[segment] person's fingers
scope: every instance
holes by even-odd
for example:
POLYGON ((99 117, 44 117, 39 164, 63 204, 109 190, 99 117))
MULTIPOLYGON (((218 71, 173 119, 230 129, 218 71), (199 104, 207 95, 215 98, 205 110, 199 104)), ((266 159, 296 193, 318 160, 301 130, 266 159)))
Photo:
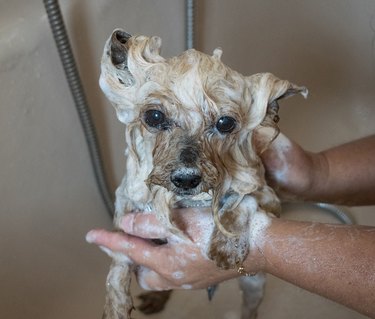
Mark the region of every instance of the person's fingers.
POLYGON ((172 218, 172 223, 182 232, 178 234, 172 232, 168 227, 159 220, 155 214, 145 213, 129 213, 122 217, 119 224, 120 228, 127 234, 146 239, 152 239, 183 240, 188 238, 194 241, 201 241, 202 234, 210 234, 214 228, 214 224, 210 208, 200 208, 198 209, 191 208, 187 209, 177 209, 173 211, 172 218))
MULTIPOLYGON (((142 264, 150 268, 154 268, 157 264, 159 260, 163 260, 163 255, 158 246, 147 240, 140 238, 131 236, 122 232, 112 232, 101 229, 92 230, 86 235, 86 239, 89 243, 93 243, 101 247, 108 249, 113 252, 125 255, 137 264, 142 264)), ((109 254, 111 252, 105 251, 109 254)))
POLYGON ((125 233, 119 231, 117 232, 109 231, 102 229, 95 229, 88 232, 86 236, 86 241, 89 243, 93 243, 97 245, 106 247, 111 250, 121 252, 129 246, 128 237, 125 233))
POLYGON ((147 290, 160 291, 165 290, 169 290, 175 288, 170 285, 166 280, 157 273, 154 271, 146 267, 140 266, 137 269, 136 274, 136 278, 139 285, 142 289, 147 290))
POLYGON ((137 281, 140 286, 141 287, 146 290, 152 290, 156 291, 176 289, 193 289, 193 286, 189 284, 183 284, 184 280, 184 276, 183 272, 179 271, 174 272, 170 281, 165 277, 160 276, 159 274, 152 270, 148 268, 144 267, 137 267, 136 277, 137 281))
POLYGON ((154 214, 136 213, 130 213, 121 218, 120 225, 121 229, 125 232, 131 235, 139 237, 151 239, 160 238, 166 238, 171 235, 167 228, 163 225, 160 222, 154 214))
POLYGON ((122 232, 112 232, 102 229, 97 229, 89 231, 86 237, 87 242, 103 247, 111 251, 116 253, 120 253, 127 256, 136 263, 142 263, 148 266, 148 256, 151 255, 151 250, 155 258, 160 258, 158 251, 154 244, 141 238, 134 237, 126 234, 122 232))

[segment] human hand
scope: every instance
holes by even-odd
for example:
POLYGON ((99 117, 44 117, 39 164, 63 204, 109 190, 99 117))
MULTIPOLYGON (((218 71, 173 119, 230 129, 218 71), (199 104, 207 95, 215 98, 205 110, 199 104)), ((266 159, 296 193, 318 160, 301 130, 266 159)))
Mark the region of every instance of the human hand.
MULTIPOLYGON (((87 238, 88 242, 104 247, 106 251, 127 255, 135 264, 139 265, 137 272, 137 280, 142 288, 150 290, 166 290, 180 288, 187 289, 204 288, 235 277, 240 276, 235 269, 229 270, 220 270, 213 261, 209 260, 205 253, 208 249, 209 240, 214 226, 210 209, 198 209, 190 208, 175 210, 173 214, 173 220, 176 225, 185 234, 184 238, 169 232, 157 219, 155 215, 142 213, 133 213, 125 215, 119 225, 124 232, 111 232, 103 230, 94 230, 88 233, 87 238), (149 240, 156 238, 164 238, 169 241, 166 245, 157 245, 149 240)), ((252 273, 258 271, 257 264, 254 260, 251 267, 245 270, 252 273)))
POLYGON ((324 158, 321 158, 320 154, 311 153, 306 151, 300 146, 281 133, 269 145, 263 152, 261 148, 273 138, 274 130, 266 127, 257 129, 254 137, 255 145, 261 158, 266 171, 266 178, 269 184, 283 200, 304 200, 314 196, 314 188, 318 179, 323 180, 323 177, 318 177, 324 175, 324 158))

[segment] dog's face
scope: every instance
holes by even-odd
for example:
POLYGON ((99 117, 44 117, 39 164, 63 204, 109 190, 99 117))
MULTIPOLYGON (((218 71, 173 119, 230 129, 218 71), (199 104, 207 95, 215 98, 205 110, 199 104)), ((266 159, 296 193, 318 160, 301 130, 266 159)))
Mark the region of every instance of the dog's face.
POLYGON ((161 44, 160 38, 156 37, 149 38, 143 36, 133 37, 120 30, 116 30, 106 44, 102 61, 101 87, 116 109, 118 117, 126 125, 133 144, 133 153, 137 153, 139 158, 152 157, 146 182, 150 188, 159 185, 178 196, 194 196, 208 192, 219 207, 228 192, 242 195, 251 193, 262 185, 258 174, 261 164, 252 146, 252 132, 260 125, 269 125, 274 122, 267 119, 267 106, 271 104, 282 97, 298 93, 307 94, 306 89, 277 78, 268 73, 246 77, 232 70, 221 62, 221 50, 216 49, 212 56, 193 50, 189 50, 176 57, 165 59, 159 55, 161 44), (146 141, 142 147, 137 146, 137 138, 146 141))

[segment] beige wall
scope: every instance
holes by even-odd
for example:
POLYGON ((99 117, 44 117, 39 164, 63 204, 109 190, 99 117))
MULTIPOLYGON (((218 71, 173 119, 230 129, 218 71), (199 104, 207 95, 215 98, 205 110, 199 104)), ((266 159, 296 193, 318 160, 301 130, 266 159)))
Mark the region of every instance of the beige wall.
MULTIPOLYGON (((0 260, 0 318, 18 319, 99 318, 102 306, 104 282, 109 260, 98 251, 84 242, 84 235, 91 227, 110 227, 110 222, 96 188, 83 135, 64 76, 41 1, 16 0, 12 1, 0 0, 0 260)), ((375 16, 375 2, 371 0, 299 1, 199 0, 197 7, 197 48, 209 53, 218 45, 224 49, 223 61, 244 74, 267 71, 309 88, 309 99, 295 98, 282 103, 282 130, 311 150, 318 150, 374 132, 375 16)), ((99 62, 104 41, 115 27, 122 27, 134 34, 160 35, 163 39, 165 56, 177 54, 184 49, 184 0, 167 0, 143 1, 99 0, 64 0, 61 4, 99 136, 112 189, 120 181, 122 169, 123 128, 117 121, 111 108, 105 100, 98 88, 99 62)), ((362 223, 375 224, 375 219, 371 216, 372 208, 356 209, 357 219, 362 223)))
POLYGON ((217 45, 224 47, 224 60, 234 68, 250 74, 257 72, 270 71, 281 77, 307 86, 310 91, 309 100, 295 99, 284 103, 281 126, 284 130, 309 148, 315 150, 374 132, 374 116, 375 44, 375 5, 374 1, 275 1, 222 1, 208 0, 203 2, 201 11, 200 27, 203 32, 198 36, 200 49, 209 52, 217 45))
MULTIPOLYGON (((63 72, 45 13, 42 1, 17 0, 13 1, 0 0, 0 205, 0 318, 16 319, 99 318, 103 306, 104 284, 109 259, 84 241, 85 234, 92 227, 110 227, 110 221, 96 187, 84 138, 63 72)), ((103 97, 98 86, 99 64, 105 40, 114 28, 121 26, 133 33, 151 33, 160 34, 168 44, 163 52, 170 55, 180 52, 183 48, 183 2, 174 0, 152 1, 104 1, 94 0, 81 1, 66 0, 60 2, 87 93, 105 156, 107 170, 111 178, 111 185, 113 189, 121 177, 123 145, 123 128, 116 120, 112 109, 103 97), (168 13, 168 23, 163 22, 164 11, 168 13)))

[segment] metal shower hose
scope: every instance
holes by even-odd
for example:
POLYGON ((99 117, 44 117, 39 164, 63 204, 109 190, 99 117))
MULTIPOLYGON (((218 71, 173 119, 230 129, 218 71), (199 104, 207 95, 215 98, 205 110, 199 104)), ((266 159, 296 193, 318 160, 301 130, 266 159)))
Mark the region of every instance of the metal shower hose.
POLYGON ((65 27, 59 4, 57 0, 43 0, 45 8, 52 31, 53 35, 64 70, 74 101, 84 133, 86 141, 88 147, 96 181, 103 201, 110 216, 114 215, 114 208, 113 199, 110 193, 106 178, 104 172, 103 163, 98 143, 96 131, 92 120, 86 97, 84 92, 71 48, 68 36, 65 27))

